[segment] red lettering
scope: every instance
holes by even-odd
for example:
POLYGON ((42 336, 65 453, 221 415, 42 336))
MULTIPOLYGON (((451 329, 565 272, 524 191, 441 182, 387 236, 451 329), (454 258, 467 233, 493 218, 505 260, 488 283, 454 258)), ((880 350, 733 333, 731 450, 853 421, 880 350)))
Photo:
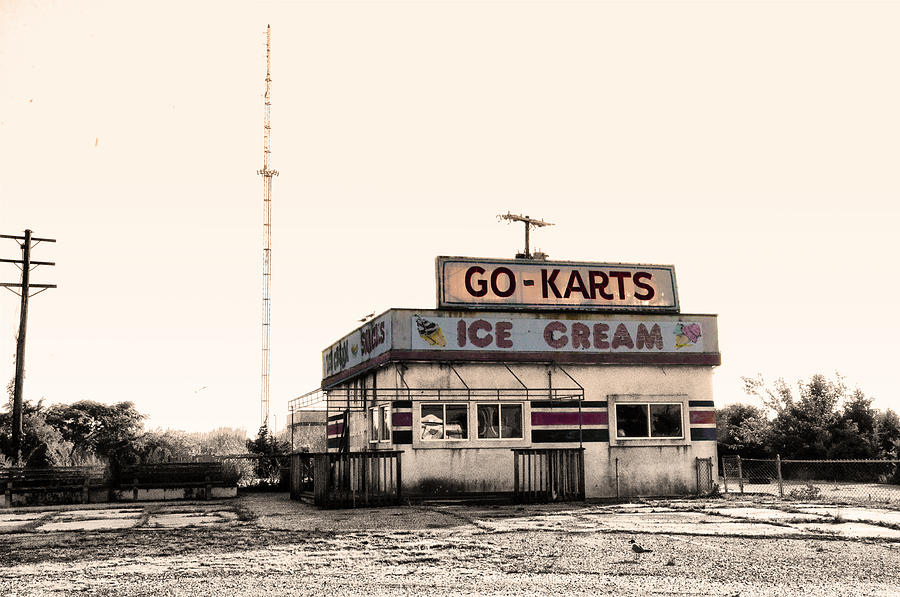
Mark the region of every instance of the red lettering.
POLYGON ((589 271, 588 273, 590 289, 590 298, 595 300, 598 293, 603 299, 612 300, 614 296, 606 292, 606 287, 609 282, 609 280, 606 274, 600 271, 589 271), (599 277, 601 279, 600 283, 595 279, 599 277))
POLYGON ((572 332, 572 348, 590 349, 590 329, 586 324, 576 322, 572 324, 571 334, 572 332))
POLYGON ((651 300, 655 295, 655 289, 649 284, 643 282, 644 278, 648 281, 652 279, 652 274, 648 272, 636 272, 633 277, 634 286, 645 291, 644 293, 635 292, 634 297, 639 300, 651 300))
POLYGON ((655 347, 659 350, 663 350, 663 340, 661 330, 659 324, 653 324, 649 333, 644 323, 640 323, 637 330, 636 343, 638 349, 646 348, 651 349, 655 347))
POLYGON ((465 278, 465 287, 471 296, 476 297, 481 297, 487 294, 487 284, 485 280, 481 279, 476 280, 477 289, 472 286, 472 280, 473 274, 484 274, 485 272, 484 268, 477 266, 472 266, 466 271, 465 278))
POLYGON ((489 333, 492 328, 491 324, 484 320, 480 319, 475 321, 469 326, 468 337, 471 343, 477 347, 482 348, 489 346, 493 340, 493 336, 489 333), (479 331, 489 332, 482 336, 478 335, 479 331))
POLYGON ((547 324, 543 333, 545 341, 548 345, 554 348, 562 348, 567 345, 568 339, 565 334, 566 328, 564 324, 558 321, 554 321, 547 324), (558 332, 562 334, 560 337, 554 337, 554 332, 558 332))
POLYGON ((597 349, 609 349, 610 345, 607 339, 608 337, 609 325, 601 323, 598 323, 593 325, 594 347, 597 349))
POLYGON ((513 348, 513 343, 510 338, 513 325, 511 322, 505 321, 497 322, 494 328, 496 335, 496 346, 500 348, 513 348))
POLYGON ((555 284, 555 280, 560 272, 558 269, 552 269, 549 277, 546 269, 541 269, 542 277, 542 295, 544 299, 548 298, 548 288, 556 298, 562 298, 562 296, 555 284))
POLYGON ((626 346, 632 350, 634 347, 634 343, 624 323, 619 323, 615 331, 612 341, 612 349, 616 349, 621 346, 626 346))
POLYGON ((616 278, 618 282, 619 299, 625 299, 624 279, 632 277, 630 272, 621 272, 611 271, 608 275, 612 278, 616 278))
POLYGON ((457 326, 457 341, 459 347, 465 347, 467 339, 467 326, 465 320, 459 320, 457 326))
POLYGON ((491 287, 494 294, 504 298, 510 296, 515 292, 516 284, 515 276, 511 270, 505 267, 499 267, 492 272, 491 279, 491 287), (505 275, 508 280, 508 285, 506 291, 500 291, 497 283, 498 279, 501 274, 505 275))
POLYGON ((564 297, 568 299, 574 290, 581 292, 582 296, 586 299, 590 298, 590 295, 578 270, 572 270, 565 292, 564 297))

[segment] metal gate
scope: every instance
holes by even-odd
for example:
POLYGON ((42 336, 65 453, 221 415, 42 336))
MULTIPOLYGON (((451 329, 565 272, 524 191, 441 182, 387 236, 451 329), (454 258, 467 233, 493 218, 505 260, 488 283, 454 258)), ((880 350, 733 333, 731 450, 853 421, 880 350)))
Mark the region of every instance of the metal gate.
POLYGON ((697 494, 702 495, 708 494, 713 492, 715 486, 713 476, 713 467, 712 458, 698 458, 696 460, 696 476, 697 484, 696 488, 697 494))

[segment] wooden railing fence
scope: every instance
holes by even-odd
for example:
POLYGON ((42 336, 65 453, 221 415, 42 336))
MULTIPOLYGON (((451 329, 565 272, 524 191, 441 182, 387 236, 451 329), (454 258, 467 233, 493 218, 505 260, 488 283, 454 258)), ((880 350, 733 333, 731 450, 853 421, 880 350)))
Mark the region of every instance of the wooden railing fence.
POLYGON ((105 488, 105 472, 103 467, 86 467, 56 467, 43 469, 13 468, 0 469, 0 486, 4 490, 6 506, 17 505, 30 505, 68 503, 88 503, 91 490, 105 488))
POLYGON ((311 487, 314 504, 321 508, 345 508, 396 505, 401 502, 401 451, 374 451, 370 452, 340 453, 294 454, 291 461, 291 494, 294 499, 307 498, 311 487))
POLYGON ((562 449, 514 449, 514 495, 516 502, 548 502, 585 500, 584 448, 564 448, 562 449))

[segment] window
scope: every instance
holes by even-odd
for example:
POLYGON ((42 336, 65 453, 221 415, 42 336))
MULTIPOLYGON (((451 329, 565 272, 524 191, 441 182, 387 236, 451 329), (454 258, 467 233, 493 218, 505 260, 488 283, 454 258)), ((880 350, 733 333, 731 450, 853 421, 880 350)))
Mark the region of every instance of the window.
POLYGON ((682 405, 678 403, 622 403, 615 406, 616 420, 616 437, 621 438, 682 438, 682 405))
POLYGON ((386 405, 372 407, 369 412, 369 442, 390 441, 390 426, 389 422, 390 412, 390 406, 386 405))
POLYGON ((468 409, 466 404, 422 404, 420 412, 421 439, 426 441, 435 440, 464 440, 468 438, 468 409))
POLYGON ((496 404, 481 404, 477 405, 478 425, 478 439, 523 439, 522 415, 522 404, 496 404))

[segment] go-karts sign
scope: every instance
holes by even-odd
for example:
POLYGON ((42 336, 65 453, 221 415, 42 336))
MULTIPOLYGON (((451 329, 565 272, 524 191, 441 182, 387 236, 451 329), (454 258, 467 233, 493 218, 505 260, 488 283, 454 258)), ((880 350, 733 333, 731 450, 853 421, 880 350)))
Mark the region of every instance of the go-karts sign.
POLYGON ((510 308, 558 310, 565 309, 588 310, 679 312, 674 267, 669 265, 648 265, 482 259, 459 257, 438 257, 436 261, 438 308, 453 309, 479 308, 512 309, 510 308))

